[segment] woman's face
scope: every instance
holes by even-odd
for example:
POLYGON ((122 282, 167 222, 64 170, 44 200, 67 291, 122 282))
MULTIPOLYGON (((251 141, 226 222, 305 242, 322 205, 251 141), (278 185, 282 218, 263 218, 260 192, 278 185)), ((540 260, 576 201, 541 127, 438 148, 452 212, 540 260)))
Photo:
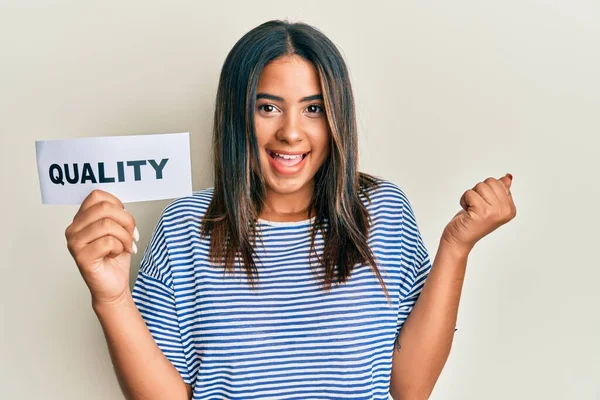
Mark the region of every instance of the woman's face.
POLYGON ((257 91, 257 97, 254 122, 260 154, 260 163, 268 190, 282 195, 295 193, 303 189, 312 189, 313 177, 329 155, 330 148, 329 140, 329 131, 318 73, 311 63, 298 56, 286 56, 275 60, 266 65, 260 75, 257 91))

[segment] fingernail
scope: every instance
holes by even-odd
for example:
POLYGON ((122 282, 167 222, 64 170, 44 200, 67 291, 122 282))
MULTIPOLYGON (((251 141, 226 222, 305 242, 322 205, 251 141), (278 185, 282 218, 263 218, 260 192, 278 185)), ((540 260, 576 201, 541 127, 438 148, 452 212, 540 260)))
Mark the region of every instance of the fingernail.
POLYGON ((132 242, 132 243, 134 254, 137 254, 137 247, 135 243, 136 242, 132 242))
POLYGON ((137 226, 135 226, 134 231, 134 237, 135 241, 139 241, 139 232, 137 228, 137 226))
POLYGON ((509 176, 510 179, 513 180, 513 178, 512 174, 508 173, 505 175, 509 176))

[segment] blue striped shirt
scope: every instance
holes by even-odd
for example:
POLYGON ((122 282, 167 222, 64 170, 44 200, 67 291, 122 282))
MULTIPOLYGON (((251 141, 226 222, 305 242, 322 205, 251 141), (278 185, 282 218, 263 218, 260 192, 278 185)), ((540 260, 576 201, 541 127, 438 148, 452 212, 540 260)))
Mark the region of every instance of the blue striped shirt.
MULTIPOLYGON (((392 300, 389 304, 375 274, 368 264, 357 264, 347 283, 335 285, 328 293, 320 288, 322 274, 316 279, 311 269, 317 265, 314 256, 309 258, 311 220, 292 222, 276 222, 259 220, 257 228, 263 239, 256 248, 255 260, 260 277, 254 292, 247 282, 245 273, 238 262, 234 276, 208 262, 209 238, 200 236, 200 222, 212 197, 213 187, 197 191, 190 196, 173 200, 163 211, 144 254, 133 291, 133 298, 158 346, 177 369, 185 382, 193 386, 193 399, 370 399, 388 399, 392 360, 395 339, 418 298, 431 267, 430 258, 419 231, 412 208, 404 192, 390 181, 382 180, 379 187, 370 192, 371 202, 362 197, 372 219, 369 243, 392 300)), ((315 239, 315 247, 318 253, 324 248, 320 230, 315 239)))

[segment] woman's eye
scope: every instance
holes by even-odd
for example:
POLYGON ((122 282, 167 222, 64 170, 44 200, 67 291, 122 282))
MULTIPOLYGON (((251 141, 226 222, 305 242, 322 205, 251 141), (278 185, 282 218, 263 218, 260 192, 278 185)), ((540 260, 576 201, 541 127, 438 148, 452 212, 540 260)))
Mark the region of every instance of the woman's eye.
POLYGON ((322 113, 324 108, 319 105, 314 104, 307 107, 308 112, 311 113, 322 113))
POLYGON ((257 107, 260 108, 258 109, 267 113, 271 113, 277 109, 272 105, 270 104, 264 104, 257 107))

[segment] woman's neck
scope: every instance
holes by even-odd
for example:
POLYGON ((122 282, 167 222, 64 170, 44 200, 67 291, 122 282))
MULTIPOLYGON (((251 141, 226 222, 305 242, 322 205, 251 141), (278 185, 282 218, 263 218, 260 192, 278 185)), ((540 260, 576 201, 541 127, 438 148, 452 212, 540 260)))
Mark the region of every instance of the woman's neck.
POLYGON ((265 200, 265 204, 259 218, 266 220, 277 222, 290 222, 301 221, 314 216, 312 212, 310 216, 307 210, 312 199, 314 185, 308 185, 295 192, 291 193, 278 193, 267 189, 267 195, 265 200))

